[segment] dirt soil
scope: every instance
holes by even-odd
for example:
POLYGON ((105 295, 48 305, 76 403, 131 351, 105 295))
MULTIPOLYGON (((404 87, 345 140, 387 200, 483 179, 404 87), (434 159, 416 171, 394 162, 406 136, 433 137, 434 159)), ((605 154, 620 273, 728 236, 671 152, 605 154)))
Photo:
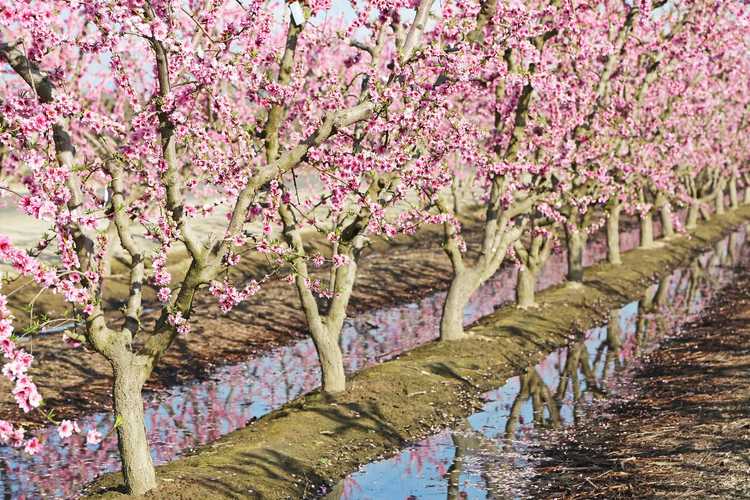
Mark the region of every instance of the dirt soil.
MULTIPOLYGON (((193 454, 158 468, 159 488, 149 493, 147 497, 172 500, 202 498, 312 498, 365 463, 392 454, 407 445, 461 420, 482 407, 482 393, 499 386, 518 371, 518 366, 538 362, 548 352, 567 343, 576 335, 606 320, 605 312, 639 297, 654 280, 701 252, 750 218, 750 207, 745 207, 701 225, 690 235, 671 239, 660 248, 626 252, 621 266, 601 264, 587 268, 585 283, 578 285, 562 285, 548 289, 538 295, 540 307, 525 311, 509 306, 483 318, 470 329, 471 337, 465 341, 446 343, 434 342, 415 349, 394 360, 363 370, 352 377, 348 391, 334 399, 315 393, 299 398, 243 428, 199 449, 193 454)), ((91 496, 119 497, 122 486, 121 474, 109 474, 86 490, 91 496)))
POLYGON ((578 431, 568 435, 562 444, 543 451, 545 467, 539 469, 540 498, 580 499, 585 498, 750 498, 750 270, 743 269, 737 280, 718 295, 699 321, 684 326, 679 336, 668 341, 648 357, 636 372, 632 391, 625 400, 615 400, 600 414, 592 415, 576 425, 578 431))
MULTIPOLYGON (((214 298, 206 292, 198 295, 191 322, 192 334, 177 338, 160 362, 144 388, 148 392, 156 393, 175 385, 206 378, 219 366, 237 363, 305 336, 307 328, 295 288, 277 278, 266 283, 258 293, 226 314, 221 313, 214 298)), ((425 225, 414 236, 401 236, 392 240, 374 239, 362 256, 355 288, 348 311, 350 315, 403 303, 413 302, 434 292, 447 289, 451 273, 450 264, 442 249, 442 227, 425 225)), ((45 400, 45 405, 68 418, 111 409, 111 367, 103 357, 93 352, 65 347, 59 333, 30 337, 24 344, 36 357, 31 373, 45 400)), ((0 378, 0 415, 23 423, 30 428, 45 424, 41 411, 23 415, 11 397, 7 380, 0 378)), ((264 259, 244 258, 233 270, 233 278, 239 280, 263 277, 269 269, 264 259)), ((124 269, 113 265, 113 271, 121 277, 110 280, 105 296, 109 303, 108 309, 116 311, 115 298, 121 298, 126 287, 124 269)), ((19 305, 29 303, 38 293, 33 287, 25 287, 11 297, 18 323, 22 324, 24 315, 19 305)), ((464 236, 471 251, 482 237, 476 217, 466 216, 463 222, 464 236)), ((47 292, 37 298, 36 310, 43 309, 53 318, 64 306, 58 297, 47 292)), ((308 244, 325 254, 326 243, 310 238, 308 244)), ((170 267, 176 275, 180 266, 179 257, 173 257, 170 267)), ((636 225, 635 220, 623 220, 623 230, 636 225)), ((146 290, 146 308, 153 299, 153 291, 146 290)), ((146 328, 156 319, 153 314, 143 319, 146 328)), ((591 239, 605 239, 601 232, 591 239)), ((320 269, 319 274, 327 273, 328 269, 320 269)))
MULTIPOLYGON (((190 336, 178 337, 162 359, 146 385, 146 391, 158 392, 171 386, 206 377, 218 366, 235 363, 305 336, 306 326, 295 287, 276 279, 265 284, 259 293, 241 304, 228 314, 222 314, 213 298, 207 292, 199 294, 191 322, 192 330, 190 336)), ((450 275, 450 263, 441 248, 442 228, 428 225, 415 236, 405 236, 389 241, 377 240, 365 251, 349 311, 351 315, 395 304, 414 301, 435 291, 447 288, 450 275)), ((86 413, 111 410, 111 368, 106 360, 96 353, 64 347, 60 333, 30 337, 23 342, 35 356, 32 374, 49 408, 54 408, 56 413, 70 418, 86 413)), ((44 421, 41 413, 22 414, 12 399, 7 383, 3 377, 0 381, 0 414, 33 427, 44 421)), ((245 279, 262 276, 267 272, 265 261, 245 259, 234 270, 235 277, 241 276, 245 279)), ((44 309, 52 318, 63 306, 58 297, 45 292, 37 301, 37 309, 44 309)), ((12 297, 11 305, 28 304, 38 293, 33 287, 25 287, 12 297)), ((478 225, 467 219, 465 224, 466 240, 473 241, 479 237, 478 225)), ((109 297, 121 296, 122 280, 114 279, 110 284, 109 297)), ((24 313, 17 306, 14 312, 22 324, 24 313)), ((143 321, 146 326, 156 318, 153 314, 143 321)))

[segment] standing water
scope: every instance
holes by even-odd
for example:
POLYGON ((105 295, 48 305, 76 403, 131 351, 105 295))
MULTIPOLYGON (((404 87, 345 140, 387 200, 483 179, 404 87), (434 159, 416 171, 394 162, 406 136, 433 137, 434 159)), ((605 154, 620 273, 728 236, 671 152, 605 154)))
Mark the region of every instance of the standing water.
POLYGON ((498 389, 485 393, 485 406, 454 428, 445 430, 411 446, 392 458, 370 463, 336 485, 325 498, 353 500, 392 498, 523 498, 535 495, 530 480, 536 464, 533 451, 535 445, 554 443, 555 437, 568 426, 574 426, 584 413, 598 410, 605 399, 627 394, 628 376, 643 353, 656 348, 666 336, 676 334, 681 325, 697 318, 717 291, 733 279, 735 266, 750 262, 750 245, 745 245, 745 233, 735 233, 715 246, 715 250, 695 258, 688 267, 678 269, 648 289, 643 298, 611 312, 608 324, 587 331, 581 338, 553 352, 537 365, 528 367, 498 389))
MULTIPOLYGON (((148 435, 155 464, 163 464, 197 447, 238 429, 303 394, 316 389, 320 383, 317 356, 311 340, 305 339, 236 364, 218 368, 208 380, 177 386, 161 393, 148 396, 145 410, 148 435)), ((61 442, 53 426, 36 433, 45 443, 44 450, 32 457, 6 447, 0 449, 0 489, 6 498, 74 497, 82 486, 102 474, 119 470, 120 462, 111 412, 100 412, 78 419, 81 428, 96 428, 106 437, 99 445, 86 445, 84 436, 78 435, 61 442)), ((440 314, 445 294, 436 292, 418 302, 361 314, 347 323, 341 338, 347 371, 351 373, 385 360, 437 338, 440 314)), ((515 267, 506 266, 477 292, 466 309, 465 323, 470 323, 514 299, 515 267)), ((550 258, 538 283, 539 290, 561 282, 566 272, 565 254, 556 254, 550 258)), ((606 245, 602 237, 592 240, 584 257, 587 266, 606 257, 606 245)), ((626 250, 638 245, 638 232, 635 228, 622 234, 622 248, 626 250)))

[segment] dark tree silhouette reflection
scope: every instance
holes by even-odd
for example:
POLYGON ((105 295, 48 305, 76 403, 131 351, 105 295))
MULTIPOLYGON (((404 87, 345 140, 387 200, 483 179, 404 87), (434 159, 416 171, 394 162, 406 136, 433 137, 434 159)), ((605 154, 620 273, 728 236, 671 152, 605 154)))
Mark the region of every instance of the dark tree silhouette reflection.
POLYGON ((540 443, 554 439, 555 431, 578 422, 585 412, 598 411, 599 402, 611 396, 627 395, 627 374, 638 362, 641 355, 656 347, 664 336, 672 334, 683 324, 697 318, 716 292, 731 280, 736 266, 750 261, 750 245, 745 245, 745 232, 738 232, 716 244, 713 250, 695 258, 687 265, 662 278, 645 292, 642 298, 610 313, 607 325, 590 330, 567 346, 551 353, 539 364, 525 368, 502 387, 486 394, 485 407, 454 429, 447 429, 410 447, 391 459, 372 463, 342 481, 326 498, 345 499, 427 497, 444 496, 449 499, 485 497, 502 498, 523 495, 536 466, 533 449, 540 443))

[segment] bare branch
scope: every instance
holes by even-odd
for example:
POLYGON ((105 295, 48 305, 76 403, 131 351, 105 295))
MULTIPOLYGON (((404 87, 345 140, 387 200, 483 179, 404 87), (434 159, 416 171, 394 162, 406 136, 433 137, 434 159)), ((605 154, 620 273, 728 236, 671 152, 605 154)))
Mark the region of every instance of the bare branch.
POLYGON ((416 12, 415 19, 411 25, 403 45, 401 48, 400 53, 402 63, 406 62, 410 59, 414 52, 426 27, 426 23, 429 16, 430 10, 434 0, 421 0, 416 12))

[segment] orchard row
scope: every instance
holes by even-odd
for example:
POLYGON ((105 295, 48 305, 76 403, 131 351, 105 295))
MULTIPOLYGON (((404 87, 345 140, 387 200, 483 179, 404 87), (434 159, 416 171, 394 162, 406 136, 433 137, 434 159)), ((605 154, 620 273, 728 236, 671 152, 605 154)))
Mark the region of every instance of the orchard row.
MULTIPOLYGON (((258 291, 269 279, 285 279, 295 287, 320 359, 324 392, 346 390, 340 339, 362 252, 372 238, 416 233, 425 225, 441 224, 452 275, 440 327, 440 341, 461 340, 465 304, 508 259, 518 263, 517 305, 532 308, 537 275, 556 246, 566 247, 569 281, 583 280, 583 253, 588 235, 607 225, 610 264, 620 264, 619 227, 621 213, 640 218, 642 247, 654 245, 653 219, 659 216, 665 237, 685 230, 675 213, 687 209, 687 230, 712 211, 723 212, 726 194, 736 207, 739 188, 748 184, 748 127, 750 96, 750 8, 743 3, 696 0, 483 0, 382 0, 363 2, 316 0, 291 5, 255 0, 51 0, 43 2, 0 1, 0 192, 4 201, 49 227, 35 248, 21 248, 0 234, 0 260, 12 268, 0 293, 0 345, 5 356, 3 372, 22 411, 42 411, 42 396, 29 375, 34 357, 24 349, 6 298, 20 278, 65 298, 74 327, 65 337, 103 355, 112 366, 115 419, 127 490, 140 495, 157 485, 143 421, 142 386, 178 335, 190 335, 190 317, 196 293, 211 293, 225 313, 258 291), (102 299, 114 254, 127 262, 128 292, 118 299, 121 309, 102 299), (267 275, 241 279, 228 271, 249 256, 261 254, 271 265, 267 275), (468 254, 460 223, 467 213, 481 213, 481 239, 468 254), (185 273, 169 268, 168 256, 187 255, 185 273), (306 242, 317 233, 331 244, 322 254, 306 242), (145 321, 145 307, 158 309, 157 321, 145 321), (215 221, 210 232, 199 230, 201 220, 215 221)), ((44 444, 11 422, 0 420, 0 440, 34 454, 44 444)), ((62 438, 82 430, 66 419, 58 427, 62 438)))

